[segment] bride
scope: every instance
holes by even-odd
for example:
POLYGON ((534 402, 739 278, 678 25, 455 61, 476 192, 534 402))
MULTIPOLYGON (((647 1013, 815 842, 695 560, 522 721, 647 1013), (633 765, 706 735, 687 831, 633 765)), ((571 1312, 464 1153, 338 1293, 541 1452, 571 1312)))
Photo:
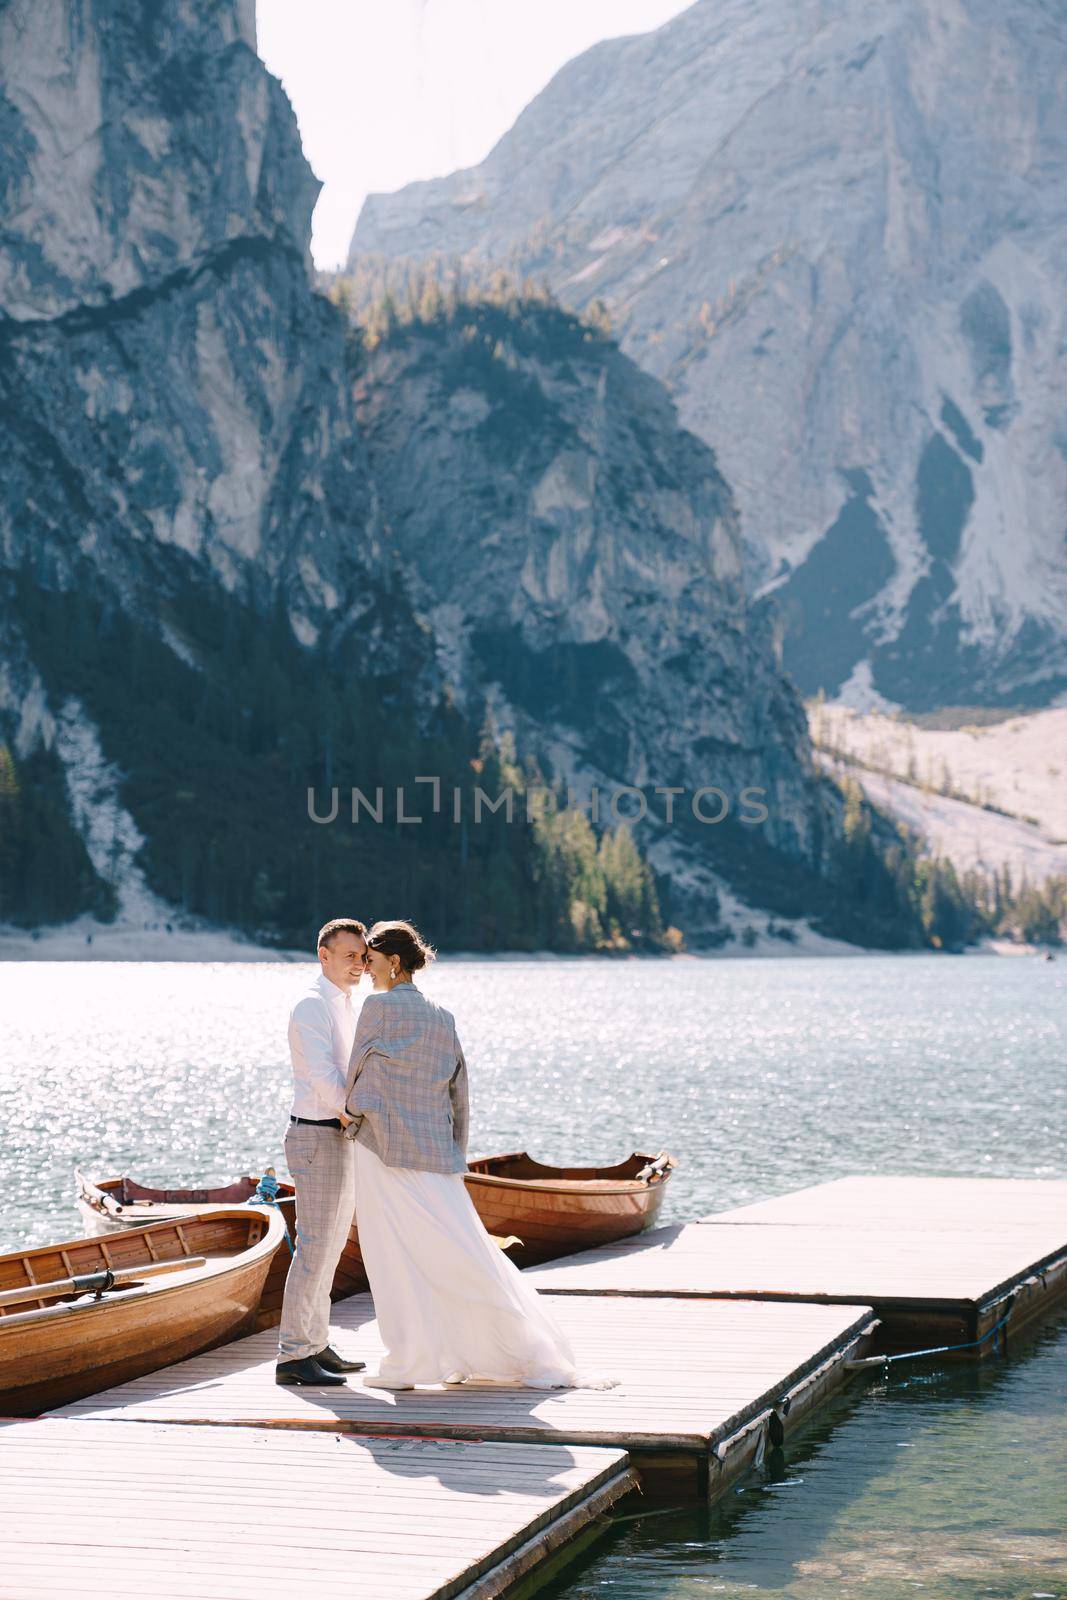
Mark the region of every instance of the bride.
POLYGON ((468 1120, 467 1071, 452 1014, 424 996, 411 979, 435 954, 409 922, 378 922, 368 931, 365 963, 375 990, 363 1003, 352 1052, 343 1117, 346 1137, 356 1139, 356 1206, 361 1245, 384 1349, 378 1375, 363 1383, 392 1390, 479 1378, 519 1384, 530 1388, 611 1387, 609 1380, 579 1378, 568 1341, 533 1288, 492 1240, 478 1217, 464 1182, 468 1120))

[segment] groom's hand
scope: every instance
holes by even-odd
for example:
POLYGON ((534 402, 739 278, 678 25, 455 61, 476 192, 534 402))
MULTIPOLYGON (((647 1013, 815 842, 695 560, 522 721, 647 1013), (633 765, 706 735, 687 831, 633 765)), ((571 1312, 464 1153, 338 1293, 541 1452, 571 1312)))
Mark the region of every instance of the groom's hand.
POLYGON ((347 1127, 353 1120, 343 1109, 339 1113, 339 1118, 342 1128, 347 1127))

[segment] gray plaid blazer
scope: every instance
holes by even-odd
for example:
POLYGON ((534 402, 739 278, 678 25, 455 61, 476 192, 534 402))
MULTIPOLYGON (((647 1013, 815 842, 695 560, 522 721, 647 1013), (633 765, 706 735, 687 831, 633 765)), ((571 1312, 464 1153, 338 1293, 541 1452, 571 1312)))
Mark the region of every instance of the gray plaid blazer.
POLYGON ((452 1014, 429 999, 411 983, 366 996, 360 1013, 350 1060, 344 1110, 356 1120, 345 1129, 346 1136, 367 1145, 386 1165, 432 1172, 456 1173, 465 1171, 469 1119, 467 1070, 452 1014))

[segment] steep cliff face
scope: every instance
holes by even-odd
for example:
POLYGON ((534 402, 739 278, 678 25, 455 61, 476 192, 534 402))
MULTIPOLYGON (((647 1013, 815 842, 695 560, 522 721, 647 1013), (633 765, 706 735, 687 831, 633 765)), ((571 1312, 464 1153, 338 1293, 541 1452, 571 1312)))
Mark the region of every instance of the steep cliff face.
POLYGON ((6 70, 3 99, 5 216, 0 287, 3 419, 9 463, 0 523, 7 566, 29 557, 44 576, 68 584, 79 560, 124 591, 191 563, 231 592, 256 598, 283 584, 295 629, 307 641, 326 620, 344 621, 376 548, 365 466, 350 417, 335 313, 310 290, 307 247, 317 185, 303 160, 290 103, 255 55, 252 6, 141 5, 114 3, 10 4, 0 15, 0 46, 6 70), (370 535, 341 542, 341 529, 370 535))
POLYGON ((683 422, 710 443, 736 493, 754 582, 775 593, 787 620, 785 660, 804 690, 867 689, 916 708, 944 702, 1045 700, 1067 685, 1067 452, 1063 424, 1067 234, 1067 48, 1060 14, 1042 0, 853 0, 701 1, 655 33, 599 45, 563 69, 479 167, 367 201, 353 239, 353 262, 369 251, 390 257, 469 256, 545 276, 568 305, 606 300, 625 351, 671 387, 683 422))
POLYGON ((283 241, 303 258, 308 216, 318 188, 301 157, 288 100, 256 59, 253 0, 205 8, 194 4, 116 4, 103 0, 23 0, 5 5, 0 23, 3 50, 5 254, 0 270, 3 309, 21 323, 107 305, 133 292, 159 286, 182 269, 198 268, 228 243, 253 239, 283 241))
MULTIPOLYGON (((386 674, 402 660, 413 717, 432 700, 436 682, 430 650, 383 553, 367 465, 352 414, 341 317, 310 285, 310 217, 318 186, 303 159, 290 103, 256 56, 252 4, 14 3, 1 9, 3 248, 0 264, 0 412, 5 468, 0 505, 0 731, 21 771, 14 799, 27 842, 39 835, 42 808, 77 825, 61 868, 54 850, 38 860, 17 910, 31 918, 101 905, 102 877, 133 893, 135 869, 122 873, 123 851, 99 846, 100 820, 114 816, 114 839, 146 834, 150 865, 168 897, 239 919, 249 911, 213 894, 220 852, 238 849, 241 823, 204 812, 200 842, 188 815, 243 765, 248 789, 232 784, 231 807, 254 806, 255 768, 210 739, 231 713, 252 722, 251 707, 224 709, 255 648, 256 620, 281 609, 291 647, 340 652, 355 632, 386 674), (86 784, 76 753, 98 741, 117 793, 140 786, 140 816, 76 803, 86 784), (182 728, 166 729, 165 685, 184 700, 182 728), (190 859, 176 874, 163 861, 179 831, 190 859), (180 788, 191 759, 202 764, 200 789, 180 788), (81 730, 80 742, 58 738, 64 719, 81 730), (49 761, 30 783, 38 751, 49 761)), ((294 817, 304 768, 294 759, 290 776, 294 817)), ((288 661, 283 638, 270 666, 288 661)), ((249 849, 248 879, 263 866, 249 849)))
POLYGON ((828 815, 795 695, 779 674, 767 628, 743 596, 735 509, 709 450, 680 428, 663 389, 605 341, 554 308, 482 308, 401 331, 362 352, 339 309, 312 289, 307 246, 315 191, 286 97, 255 56, 250 4, 16 1, 0 11, 5 219, 0 295, 0 415, 6 468, 0 508, 0 806, 34 859, 24 871, 0 848, 0 891, 28 921, 110 903, 135 921, 165 915, 168 904, 295 938, 315 920, 324 898, 371 909, 466 907, 442 938, 487 943, 537 938, 549 917, 530 848, 500 829, 471 838, 444 819, 369 833, 318 828, 303 809, 308 785, 395 786, 427 771, 458 782, 477 763, 484 698, 562 778, 723 788, 737 812, 741 787, 762 788, 769 815, 760 837, 789 871, 820 867, 828 815))
POLYGON ((655 786, 682 786, 681 811, 703 784, 722 787, 736 819, 745 787, 759 787, 769 811, 761 836, 793 856, 811 856, 813 818, 820 808, 808 768, 806 724, 800 704, 778 668, 767 623, 743 593, 736 509, 709 448, 680 428, 669 396, 613 345, 558 308, 527 303, 511 311, 480 303, 400 329, 373 349, 356 384, 357 410, 383 512, 417 604, 433 626, 443 671, 466 694, 491 692, 502 720, 514 723, 526 748, 546 747, 559 771, 641 788, 661 818, 667 804, 655 786))

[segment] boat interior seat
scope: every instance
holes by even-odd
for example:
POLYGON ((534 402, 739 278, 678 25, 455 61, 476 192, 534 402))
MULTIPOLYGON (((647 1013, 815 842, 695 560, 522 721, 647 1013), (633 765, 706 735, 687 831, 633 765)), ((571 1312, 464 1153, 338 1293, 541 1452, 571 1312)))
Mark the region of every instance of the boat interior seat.
POLYGON ((250 1199, 256 1190, 256 1180, 251 1177, 243 1177, 228 1185, 215 1188, 187 1189, 157 1189, 142 1185, 129 1178, 123 1177, 117 1198, 123 1204, 149 1202, 169 1204, 241 1204, 250 1199))

